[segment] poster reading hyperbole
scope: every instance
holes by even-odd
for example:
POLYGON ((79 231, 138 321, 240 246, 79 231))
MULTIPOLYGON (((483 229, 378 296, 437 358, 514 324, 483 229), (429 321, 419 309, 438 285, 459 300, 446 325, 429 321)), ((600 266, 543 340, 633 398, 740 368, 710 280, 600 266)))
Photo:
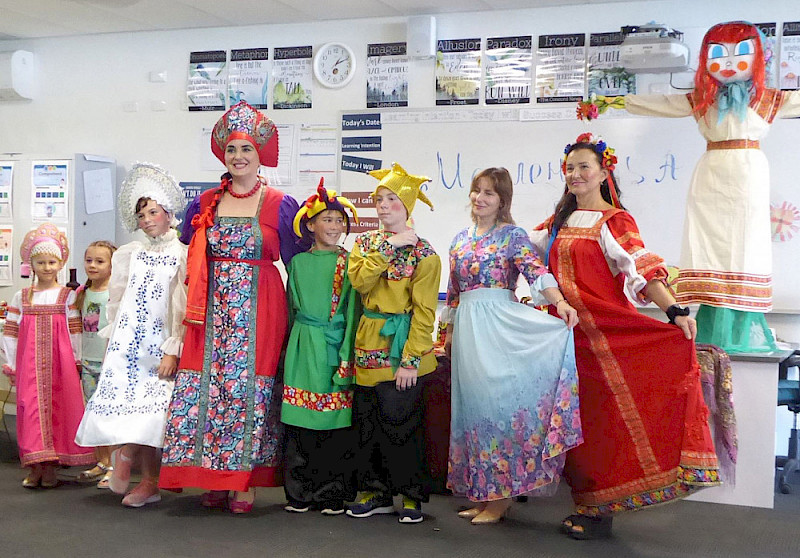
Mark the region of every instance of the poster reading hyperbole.
POLYGON ((532 55, 532 36, 522 36, 491 38, 487 38, 486 50, 485 89, 485 104, 501 104, 530 103, 532 55))
POLYGON ((251 48, 245 49, 231 50, 228 81, 228 90, 229 102, 231 106, 243 100, 255 108, 260 109, 268 109, 268 102, 269 48, 251 48))
POLYGON ((586 68, 586 57, 585 34, 578 34, 546 35, 539 36, 536 67, 536 103, 569 102, 579 101, 583 99, 586 68))
POLYGON ((618 96, 636 93, 636 75, 622 68, 620 64, 620 46, 624 38, 621 32, 613 32, 609 33, 590 33, 590 45, 588 51, 588 95, 618 96))
POLYGON ((273 95, 273 109, 289 109, 312 108, 312 46, 301 46, 274 48, 273 75, 274 80, 273 95))
POLYGON ((200 51, 190 53, 187 89, 187 95, 190 111, 205 111, 224 110, 227 85, 225 72, 226 60, 226 51, 200 51))
POLYGON ((481 71, 480 62, 481 38, 464 39, 437 40, 437 49, 435 75, 436 85, 436 105, 467 105, 478 104, 479 100, 481 71))
POLYGON ((7 162, 0 162, 0 220, 9 221, 12 219, 13 196, 13 186, 14 162, 9 161, 7 162))
POLYGON ((781 89, 791 90, 796 89, 800 89, 800 22, 785 22, 783 25, 780 51, 779 80, 779 85, 781 89))
POLYGON ((69 169, 69 161, 33 161, 31 173, 31 197, 32 219, 36 221, 67 221, 68 215, 69 169))
POLYGON ((409 59, 405 42, 391 43, 368 44, 366 65, 367 71, 367 108, 400 107, 408 107, 408 91, 409 59))

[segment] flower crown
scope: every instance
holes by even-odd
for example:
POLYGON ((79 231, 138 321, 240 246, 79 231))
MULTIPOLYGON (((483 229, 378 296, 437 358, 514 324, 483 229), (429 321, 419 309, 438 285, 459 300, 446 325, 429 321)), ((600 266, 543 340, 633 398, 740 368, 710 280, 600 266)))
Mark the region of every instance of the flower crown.
POLYGON ((614 149, 608 146, 605 141, 598 137, 596 139, 590 132, 579 135, 574 144, 567 144, 564 150, 564 156, 561 167, 562 172, 566 175, 566 159, 575 144, 582 143, 587 143, 593 145, 594 151, 601 156, 601 166, 609 171, 613 172, 618 161, 614 149))

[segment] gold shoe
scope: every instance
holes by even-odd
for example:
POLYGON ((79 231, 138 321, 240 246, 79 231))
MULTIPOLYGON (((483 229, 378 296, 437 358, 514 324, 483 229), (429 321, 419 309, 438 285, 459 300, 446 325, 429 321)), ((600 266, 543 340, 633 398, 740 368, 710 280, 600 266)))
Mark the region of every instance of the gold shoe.
POLYGON ((22 482, 22 487, 29 489, 35 489, 39 487, 41 482, 41 477, 37 477, 35 478, 30 475, 25 477, 25 478, 22 482))
POLYGON ((483 511, 476 516, 470 522, 475 525, 488 524, 493 524, 497 523, 505 517, 511 504, 511 499, 504 499, 506 500, 495 501, 488 503, 483 511))
POLYGON ((485 506, 477 506, 475 507, 466 509, 458 512, 458 517, 464 518, 471 519, 479 515, 484 510, 485 506))

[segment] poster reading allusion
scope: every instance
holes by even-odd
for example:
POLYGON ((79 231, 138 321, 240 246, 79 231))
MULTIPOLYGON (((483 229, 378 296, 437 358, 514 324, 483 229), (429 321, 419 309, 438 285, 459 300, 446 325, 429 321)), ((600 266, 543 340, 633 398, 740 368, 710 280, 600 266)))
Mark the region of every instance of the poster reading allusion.
POLYGON ((12 268, 13 262, 13 227, 11 224, 0 226, 0 286, 5 287, 12 286, 13 282, 12 268))
POLYGON ((190 111, 209 111, 225 109, 226 83, 225 67, 226 63, 226 51, 208 51, 190 52, 190 58, 187 88, 187 94, 190 111))
POLYGON ((485 104, 507 104, 530 103, 532 55, 532 36, 522 36, 491 38, 487 38, 485 57, 486 62, 485 77, 485 104))
POLYGON ((312 108, 312 46, 301 46, 274 48, 273 75, 274 80, 273 97, 273 109, 289 109, 312 108))
POLYGON ((464 39, 438 40, 437 47, 435 75, 436 83, 436 105, 467 105, 478 104, 479 100, 481 71, 480 62, 481 38, 476 38, 464 39))
POLYGON ((800 89, 800 21, 796 22, 786 22, 783 24, 780 53, 779 76, 779 88, 789 90, 800 89))
POLYGON ((636 75, 620 67, 620 46, 624 37, 621 32, 613 32, 609 33, 590 33, 590 43, 587 62, 588 72, 588 95, 618 96, 636 93, 636 75))
POLYGON ((777 25, 774 21, 770 23, 759 23, 753 24, 763 33, 762 42, 762 46, 764 51, 765 61, 765 85, 770 88, 777 88, 777 76, 776 72, 777 62, 777 25))
POLYGON ((69 161, 32 161, 31 180, 31 197, 32 219, 36 221, 67 221, 68 217, 69 168, 69 161))
POLYGON ((12 219, 13 194, 13 180, 14 162, 0 162, 0 220, 9 221, 12 219))
POLYGON ((269 48, 252 48, 246 49, 231 50, 228 78, 228 93, 230 107, 243 100, 255 108, 260 109, 267 109, 269 64, 268 60, 269 48))
POLYGON ((409 64, 405 42, 391 43, 368 44, 366 68, 367 74, 367 108, 398 107, 408 107, 408 86, 409 64))
POLYGON ((546 35, 539 36, 538 44, 536 70, 536 103, 569 102, 583 100, 586 69, 586 57, 585 34, 576 34, 546 35))

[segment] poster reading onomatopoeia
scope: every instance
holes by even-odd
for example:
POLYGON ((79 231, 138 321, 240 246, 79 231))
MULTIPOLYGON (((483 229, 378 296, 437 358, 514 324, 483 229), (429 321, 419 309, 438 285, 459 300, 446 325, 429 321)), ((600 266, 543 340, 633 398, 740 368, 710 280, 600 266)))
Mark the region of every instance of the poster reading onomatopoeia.
POLYGON ((530 103, 532 54, 532 36, 523 36, 492 38, 487 38, 485 58, 486 62, 485 79, 485 104, 501 104, 530 103))
POLYGON ((9 221, 12 219, 13 194, 13 180, 14 162, 0 162, 0 220, 9 221))
POLYGON ((800 22, 785 22, 783 26, 780 53, 780 62, 778 71, 780 88, 788 90, 792 89, 800 89, 800 22))
POLYGON ((13 260, 13 226, 9 224, 0 226, 0 287, 12 286, 13 282, 12 270, 13 260))
POLYGON ((408 107, 408 89, 409 61, 405 42, 393 43, 368 44, 366 68, 367 74, 367 108, 398 107, 408 107))
POLYGON ((481 70, 480 61, 481 39, 476 37, 469 39, 441 40, 437 41, 437 49, 435 75, 436 83, 436 105, 467 105, 478 104, 479 100, 481 70))
POLYGON ((770 23, 759 23, 753 24, 759 29, 763 35, 762 40, 762 46, 764 51, 765 63, 765 85, 770 88, 777 88, 777 73, 776 75, 777 62, 776 58, 777 52, 777 25, 774 21, 770 23))
POLYGON ((268 77, 269 73, 268 60, 269 48, 254 48, 247 49, 231 50, 228 80, 228 93, 230 106, 244 100, 253 107, 259 109, 268 109, 268 77))
POLYGON ((621 32, 614 32, 610 33, 590 33, 590 43, 587 62, 588 70, 588 95, 618 96, 636 93, 636 75, 622 68, 619 62, 620 58, 620 46, 624 38, 621 32))
POLYGON ((536 103, 569 102, 579 101, 583 99, 586 68, 586 58, 585 35, 581 34, 545 35, 539 36, 536 72, 536 103))
POLYGON ((203 51, 201 52, 191 52, 188 76, 187 93, 190 111, 203 111, 224 110, 227 85, 225 69, 226 63, 226 51, 203 51))
POLYGON ((273 109, 289 109, 312 108, 312 46, 302 46, 294 47, 275 48, 274 52, 273 73, 274 80, 273 97, 273 109))
POLYGON ((69 163, 65 161, 34 161, 32 165, 31 194, 32 220, 37 221, 67 221, 68 216, 69 168, 69 163))

